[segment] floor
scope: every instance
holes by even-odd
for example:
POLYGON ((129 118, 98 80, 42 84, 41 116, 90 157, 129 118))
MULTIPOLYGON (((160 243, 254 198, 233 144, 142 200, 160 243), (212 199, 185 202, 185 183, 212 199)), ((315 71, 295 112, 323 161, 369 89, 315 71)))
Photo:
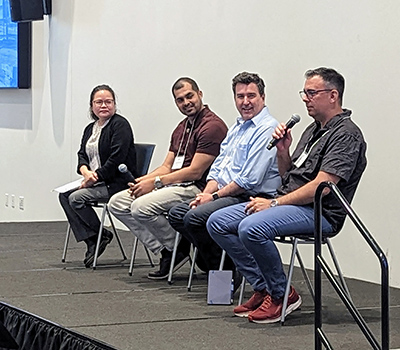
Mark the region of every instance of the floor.
MULTIPOLYGON (((150 267, 142 246, 139 246, 133 277, 128 275, 129 261, 122 261, 118 246, 114 240, 99 261, 99 265, 96 271, 84 268, 82 262, 84 251, 83 245, 71 240, 66 262, 62 263, 61 258, 66 229, 66 222, 51 222, 47 223, 0 223, 0 301, 4 302, 59 324, 67 328, 100 340, 118 349, 248 349, 314 349, 313 302, 299 270, 295 271, 293 285, 302 296, 303 302, 301 309, 288 316, 284 326, 277 324, 264 325, 252 324, 245 319, 233 317, 231 305, 207 305, 207 283, 205 274, 198 274, 191 292, 187 291, 188 264, 176 272, 173 285, 168 285, 166 281, 151 281, 146 277, 150 267)), ((323 282, 323 308, 324 329, 334 349, 371 349, 364 336, 328 283, 323 282)), ((376 337, 380 341, 380 289, 377 285, 349 279, 348 283, 353 300, 376 337)), ((400 349, 400 289, 390 289, 390 349, 400 349)), ((133 238, 129 232, 121 231, 121 236, 128 255, 131 254, 133 238)), ((247 285, 245 297, 249 297, 251 292, 247 285)))

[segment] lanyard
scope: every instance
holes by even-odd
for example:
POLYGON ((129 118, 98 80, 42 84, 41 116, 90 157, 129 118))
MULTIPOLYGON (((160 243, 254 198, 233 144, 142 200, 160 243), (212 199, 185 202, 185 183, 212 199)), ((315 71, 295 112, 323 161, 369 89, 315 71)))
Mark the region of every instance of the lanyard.
POLYGON ((327 134, 331 130, 328 130, 322 134, 314 143, 310 146, 309 142, 311 141, 312 137, 311 137, 304 150, 295 163, 294 161, 294 166, 296 166, 298 168, 304 163, 311 151, 314 147, 321 139, 321 138, 327 134))
MULTIPOLYGON (((299 157, 294 164, 298 169, 304 162, 307 158, 314 146, 318 143, 321 138, 327 134, 332 129, 327 129, 313 144, 309 145, 314 135, 312 135, 307 143, 305 148, 301 155, 299 157)), ((337 127, 340 124, 345 120, 350 118, 350 116, 345 116, 333 127, 337 127)))
MULTIPOLYGON (((191 126, 189 134, 186 145, 184 150, 183 157, 185 157, 190 140, 194 128, 195 122, 197 117, 196 117, 191 126)), ((186 120, 185 129, 185 131, 182 136, 176 157, 178 157, 180 153, 182 147, 183 141, 185 137, 185 133, 189 132, 188 131, 188 120, 186 120)))

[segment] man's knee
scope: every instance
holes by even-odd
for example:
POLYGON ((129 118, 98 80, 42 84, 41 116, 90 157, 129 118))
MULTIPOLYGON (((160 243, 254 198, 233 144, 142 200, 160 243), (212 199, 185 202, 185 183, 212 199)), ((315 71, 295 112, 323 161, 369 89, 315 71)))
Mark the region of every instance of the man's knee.
POLYGON ((145 196, 139 197, 132 202, 130 206, 130 215, 136 220, 145 224, 150 221, 152 221, 151 219, 159 216, 160 215, 166 215, 166 213, 161 211, 155 203, 149 202, 148 198, 144 195, 145 196))
POLYGON ((244 245, 256 243, 261 244, 259 243, 264 242, 267 240, 273 240, 275 235, 271 227, 267 223, 263 223, 262 227, 253 223, 252 220, 243 220, 239 225, 238 230, 238 234, 240 238, 244 245))
POLYGON ((187 202, 176 205, 169 210, 168 215, 168 220, 171 226, 178 230, 183 224, 184 218, 187 213, 190 209, 189 206, 189 202, 188 204, 187 202))
POLYGON ((130 205, 133 200, 133 198, 129 196, 128 192, 124 190, 115 194, 109 199, 108 204, 108 208, 113 214, 117 214, 118 216, 118 213, 130 211, 130 205))
POLYGON ((224 220, 221 220, 221 216, 220 216, 214 212, 209 217, 206 223, 206 226, 207 230, 211 237, 215 237, 224 232, 226 228, 224 220))
POLYGON ((204 229, 206 232, 206 223, 209 216, 207 215, 202 214, 199 210, 194 209, 190 209, 183 218, 183 222, 186 229, 190 230, 199 229, 204 229))

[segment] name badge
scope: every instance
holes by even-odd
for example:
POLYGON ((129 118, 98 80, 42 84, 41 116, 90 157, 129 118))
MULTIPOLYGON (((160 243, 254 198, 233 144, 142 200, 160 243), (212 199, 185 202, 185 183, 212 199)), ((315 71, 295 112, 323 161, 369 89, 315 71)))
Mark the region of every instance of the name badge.
POLYGON ((182 156, 176 156, 174 160, 174 162, 172 166, 172 170, 177 170, 182 168, 184 161, 184 155, 180 155, 182 156))

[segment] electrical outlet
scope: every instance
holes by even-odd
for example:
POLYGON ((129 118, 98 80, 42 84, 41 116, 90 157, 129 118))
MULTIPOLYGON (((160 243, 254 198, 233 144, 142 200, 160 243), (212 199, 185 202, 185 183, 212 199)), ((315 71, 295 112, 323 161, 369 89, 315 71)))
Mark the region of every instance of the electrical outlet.
POLYGON ((24 198, 23 196, 19 196, 19 208, 20 210, 24 210, 24 198))
POLYGON ((7 193, 5 193, 5 206, 8 207, 9 205, 9 194, 7 193))
POLYGON ((14 208, 15 208, 15 196, 13 193, 11 196, 11 207, 14 208))

